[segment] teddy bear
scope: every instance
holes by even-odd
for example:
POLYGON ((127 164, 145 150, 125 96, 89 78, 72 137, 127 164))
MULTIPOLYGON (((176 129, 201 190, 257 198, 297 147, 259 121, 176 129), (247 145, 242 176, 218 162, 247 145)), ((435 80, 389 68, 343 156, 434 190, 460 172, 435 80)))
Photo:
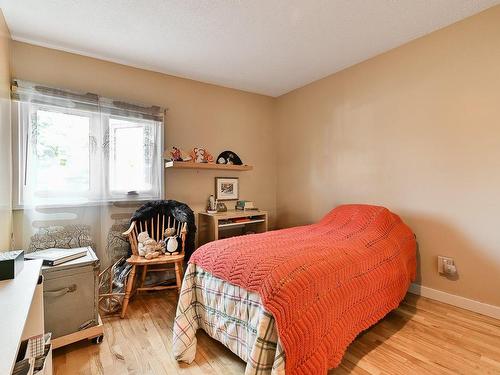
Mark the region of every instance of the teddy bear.
POLYGON ((138 242, 138 249, 139 255, 144 257, 147 259, 152 259, 157 257, 161 254, 165 254, 165 242, 162 240, 158 242, 151 238, 147 232, 140 232, 137 238, 138 242))

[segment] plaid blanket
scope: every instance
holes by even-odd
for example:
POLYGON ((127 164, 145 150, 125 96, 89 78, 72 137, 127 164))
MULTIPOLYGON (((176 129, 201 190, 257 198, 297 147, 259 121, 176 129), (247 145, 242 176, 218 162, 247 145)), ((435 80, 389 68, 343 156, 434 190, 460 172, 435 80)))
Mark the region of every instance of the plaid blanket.
POLYGON ((179 361, 190 363, 194 360, 196 349, 196 332, 198 328, 202 329, 210 336, 223 344, 247 363, 245 375, 262 375, 266 374, 279 375, 285 374, 285 355, 278 337, 278 333, 273 316, 264 309, 258 293, 250 292, 242 288, 226 282, 205 271, 194 264, 189 264, 186 271, 178 304, 173 333, 173 350, 175 358, 179 361))

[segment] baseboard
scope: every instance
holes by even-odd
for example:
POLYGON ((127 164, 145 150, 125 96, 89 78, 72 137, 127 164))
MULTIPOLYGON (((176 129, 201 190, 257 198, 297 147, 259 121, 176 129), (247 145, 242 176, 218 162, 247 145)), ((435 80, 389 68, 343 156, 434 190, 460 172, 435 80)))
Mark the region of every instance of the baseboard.
POLYGON ((498 319, 500 319, 500 306, 496 306, 473 300, 463 297, 438 290, 416 284, 410 284, 409 292, 445 303, 468 310, 488 316, 498 319))

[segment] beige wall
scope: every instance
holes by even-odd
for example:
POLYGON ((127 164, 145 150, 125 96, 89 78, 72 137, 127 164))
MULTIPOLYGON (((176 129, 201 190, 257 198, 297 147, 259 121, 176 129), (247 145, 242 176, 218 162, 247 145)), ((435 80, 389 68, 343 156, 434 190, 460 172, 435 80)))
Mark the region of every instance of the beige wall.
POLYGON ((275 201, 276 173, 272 138, 273 98, 202 83, 77 55, 13 41, 12 52, 12 77, 19 78, 70 89, 92 92, 109 97, 168 107, 165 141, 167 146, 175 145, 187 150, 195 146, 204 146, 216 156, 222 151, 229 149, 237 152, 244 162, 254 166, 254 170, 247 172, 228 172, 181 170, 166 170, 165 177, 167 198, 186 202, 196 211, 204 208, 208 195, 214 193, 214 176, 235 176, 240 178, 240 195, 242 199, 254 200, 260 208, 269 210, 273 222, 275 215, 275 201))
POLYGON ((167 197, 187 202, 197 211, 203 208, 207 195, 213 191, 213 177, 217 175, 237 175, 241 181, 241 197, 255 200, 259 206, 270 210, 273 219, 277 210, 279 227, 313 222, 338 204, 356 202, 385 205, 401 215, 416 232, 420 246, 419 282, 426 286, 500 306, 500 232, 498 228, 500 205, 500 6, 485 12, 275 99, 142 70, 67 53, 14 42, 12 50, 12 76, 71 89, 95 92, 106 96, 169 107, 165 143, 186 148, 202 144, 214 153, 228 148, 237 151, 244 161, 255 166, 255 171, 236 174, 203 171, 171 170, 166 172, 167 197), (456 258, 459 274, 458 280, 449 280, 436 273, 436 257, 439 253, 456 258))
POLYGON ((4 19, 3 14, 0 9, 0 251, 10 249, 11 245, 12 220, 11 201, 11 172, 10 113, 10 43, 11 43, 9 31, 4 19))
POLYGON ((420 247, 420 280, 423 285, 500 306, 500 5, 487 11, 280 97, 277 104, 278 174, 278 225, 282 227, 315 221, 337 204, 358 202, 384 205, 401 215, 416 233, 420 247), (437 274, 436 265, 438 253, 454 257, 459 271, 459 280, 449 280, 437 274))

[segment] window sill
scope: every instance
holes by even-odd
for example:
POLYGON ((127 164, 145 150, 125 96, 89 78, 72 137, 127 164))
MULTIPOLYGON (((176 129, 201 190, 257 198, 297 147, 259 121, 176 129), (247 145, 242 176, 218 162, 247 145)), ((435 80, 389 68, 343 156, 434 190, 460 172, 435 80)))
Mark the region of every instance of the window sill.
POLYGON ((157 200, 162 198, 149 197, 151 198, 123 199, 118 199, 99 202, 66 203, 56 204, 40 204, 32 206, 18 205, 14 205, 12 208, 13 211, 21 211, 33 209, 44 209, 67 208, 96 207, 105 206, 115 206, 135 204, 143 204, 148 202, 152 200, 157 200))

